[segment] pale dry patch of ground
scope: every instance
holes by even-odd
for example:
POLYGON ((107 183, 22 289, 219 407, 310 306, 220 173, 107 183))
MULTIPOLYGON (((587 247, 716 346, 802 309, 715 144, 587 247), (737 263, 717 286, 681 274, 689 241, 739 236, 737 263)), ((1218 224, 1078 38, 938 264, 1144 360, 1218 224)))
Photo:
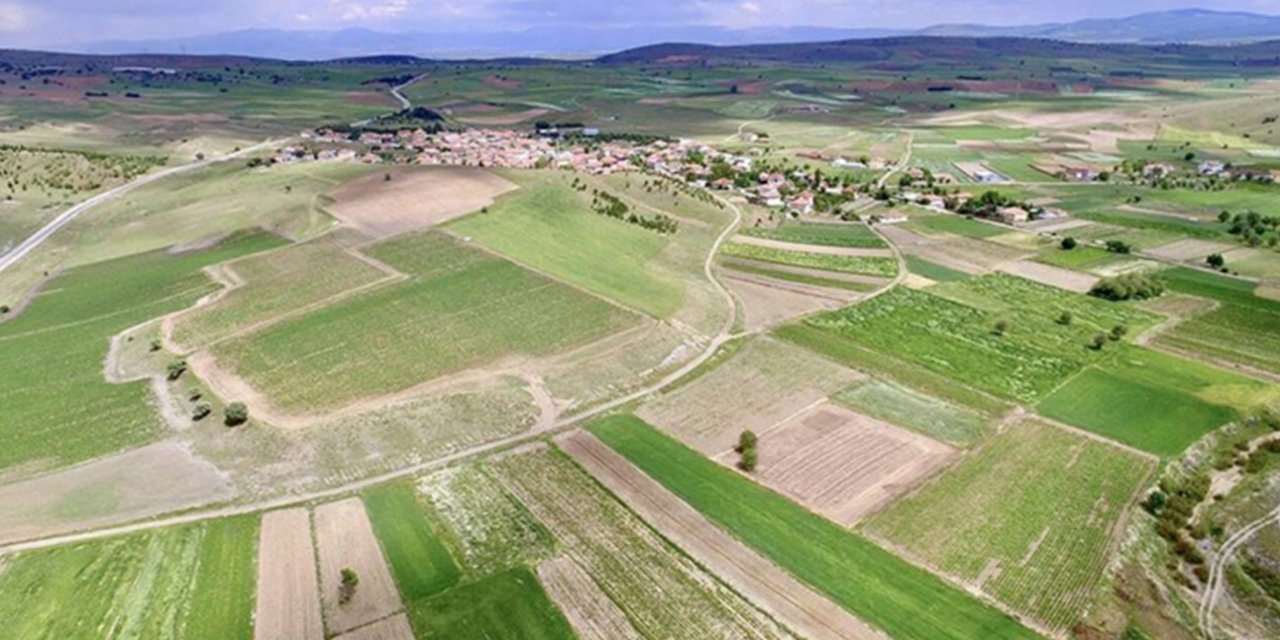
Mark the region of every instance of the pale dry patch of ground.
POLYGON ((1029 224, 1029 228, 1039 233, 1054 234, 1090 226, 1092 222, 1080 219, 1069 219, 1067 220, 1051 220, 1033 223, 1029 224))
POLYGON ((334 203, 328 208, 335 217, 376 238, 381 238, 437 225, 490 205, 497 196, 515 189, 516 185, 497 175, 482 169, 462 168, 437 168, 419 169, 397 168, 384 172, 375 172, 344 184, 331 193, 334 203), (384 177, 387 173, 393 177, 388 181, 384 177))
POLYGON ((722 272, 719 277, 740 302, 744 313, 744 329, 753 332, 822 310, 838 308, 852 302, 860 297, 857 293, 845 290, 815 287, 733 272, 722 272))
POLYGON ((586 571, 571 558, 564 556, 542 562, 537 569, 539 578, 548 594, 564 614, 581 640, 642 640, 642 636, 633 627, 622 610, 605 594, 586 571))
POLYGON ((398 591, 391 577, 363 503, 359 498, 350 498, 322 505, 315 509, 315 529, 317 538, 318 562, 322 589, 321 598, 328 631, 341 633, 386 617, 404 609, 398 591), (339 602, 340 572, 345 568, 353 569, 359 578, 359 588, 347 603, 339 602))
POLYGON ((828 255, 870 257, 893 257, 893 252, 889 249, 846 247, 805 244, 788 242, 752 236, 738 235, 731 240, 735 243, 746 244, 798 252, 828 255))
POLYGON ((336 640, 414 640, 414 635, 406 614, 398 614, 367 625, 338 636, 336 640))
POLYGON ((1161 263, 1152 260, 1135 259, 1111 264, 1106 264, 1091 269, 1091 272, 1103 277, 1112 277, 1129 273, 1133 273, 1154 271, 1161 268, 1161 263))
POLYGON ((174 441, 165 441, 92 461, 75 467, 0 487, 0 544, 120 523, 234 498, 238 492, 226 474, 174 441))
POLYGON ((938 283, 935 281, 914 273, 907 273, 903 280, 903 285, 913 289, 924 289, 938 283))
POLYGON ((997 267, 998 271, 1027 279, 1032 281, 1077 293, 1088 293, 1099 280, 1099 277, 1063 268, 1030 261, 1020 260, 1002 264, 997 267))
MULTIPOLYGON (((759 440, 759 463, 756 473, 763 483, 785 494, 842 525, 849 526, 911 490, 946 466, 957 454, 953 448, 926 437, 830 403, 823 403, 788 419, 764 433, 759 440)), ((727 451, 718 456, 719 461, 733 465, 739 454, 727 451)))
POLYGON ((324 636, 309 513, 304 507, 267 512, 262 518, 258 551, 258 587, 254 617, 254 640, 322 640, 324 636))
POLYGON ((1226 253, 1236 248, 1235 246, 1216 242, 1194 239, 1184 239, 1157 247, 1145 250, 1144 253, 1161 259, 1181 262, 1188 261, 1201 261, 1209 255, 1215 253, 1226 253))
POLYGON ((1006 262, 1023 260, 1032 256, 1033 252, 990 242, 957 236, 929 238, 923 243, 902 247, 904 253, 962 272, 975 275, 985 273, 1006 262))
POLYGON ((589 433, 576 431, 557 439, 557 444, 594 477, 658 531, 700 564, 708 568, 748 600, 793 631, 811 640, 881 639, 885 637, 831 601, 811 589, 719 528, 697 511, 589 433))
POLYGON ((768 338, 758 338, 746 345, 727 362, 693 382, 644 405, 638 412, 639 416, 707 455, 716 455, 732 447, 743 429, 749 429, 759 433, 864 377, 862 373, 841 366, 803 349, 768 338))
POLYGON ((1280 285, 1275 285, 1265 284, 1258 287, 1254 292, 1257 296, 1273 300, 1280 301, 1280 285))

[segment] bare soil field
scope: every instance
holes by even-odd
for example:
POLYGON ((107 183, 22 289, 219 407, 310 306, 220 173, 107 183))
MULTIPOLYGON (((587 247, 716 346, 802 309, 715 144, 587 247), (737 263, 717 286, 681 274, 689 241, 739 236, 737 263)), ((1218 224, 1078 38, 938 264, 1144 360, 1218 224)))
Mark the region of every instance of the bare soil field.
POLYGON ((762 277, 731 272, 722 272, 719 277, 742 304, 744 312, 744 328, 749 332, 784 323, 791 320, 820 310, 837 308, 846 305, 860 297, 857 293, 844 290, 815 287, 769 279, 762 277))
POLYGON ((0 544, 128 521, 230 499, 238 493, 226 475, 176 442, 166 441, 95 460, 79 466, 0 487, 0 544))
POLYGON ((1100 278, 1095 276, 1045 264, 1022 260, 1002 264, 997 267, 999 271, 1058 288, 1078 293, 1088 293, 1100 278))
POLYGON ((860 639, 885 637, 834 603, 811 589, 719 528, 691 507, 589 433, 576 431, 557 439, 559 446, 599 481, 662 534, 752 602, 801 636, 814 640, 860 639))
POLYGON ((364 504, 359 498, 350 498, 322 505, 315 509, 315 529, 317 538, 318 564, 322 589, 321 596, 328 631, 341 633, 379 620, 403 609, 402 602, 366 513, 364 504), (359 587, 352 598, 344 604, 339 601, 341 571, 345 568, 353 569, 359 578, 359 587))
POLYGON ((1237 247, 1232 245, 1197 239, 1185 239, 1168 244, 1146 250, 1145 253, 1161 259, 1183 262, 1188 261, 1201 261, 1209 255, 1215 253, 1225 253, 1237 247))
POLYGON ((414 640, 414 634, 406 614, 398 614, 361 627, 337 637, 337 640, 414 640))
POLYGON ((335 202, 328 208, 337 218, 376 238, 380 238, 437 225, 490 205, 495 197, 516 188, 515 184, 485 170, 464 168, 441 168, 419 169, 398 168, 383 172, 375 172, 344 184, 332 193, 335 202), (392 180, 386 180, 384 175, 391 175, 392 180))
POLYGON ((731 240, 735 243, 747 244, 783 250, 817 254, 847 256, 872 257, 893 257, 892 250, 885 248, 866 248, 831 246, 805 244, 782 241, 752 236, 737 235, 731 240))
POLYGON ((1004 263, 1024 259, 1034 254, 1032 252, 990 242, 963 237, 956 236, 947 238, 929 239, 923 244, 915 245, 902 248, 903 252, 946 267, 971 274, 979 274, 984 273, 1004 263))
POLYGON ((863 377, 859 372, 843 367, 802 349, 767 338, 759 338, 744 346, 733 358, 687 386, 678 389, 643 406, 638 413, 642 418, 708 455, 717 455, 731 448, 742 430, 749 429, 759 433, 818 402, 863 377))
POLYGON ((1274 300, 1280 301, 1280 285, 1261 285, 1254 291, 1257 296, 1274 300))
POLYGON ((1037 232, 1051 234, 1059 233, 1089 226, 1093 223, 1089 221, 1080 219, 1070 219, 1066 220, 1052 220, 1041 222, 1031 223, 1028 228, 1037 232))
POLYGON ((254 640, 320 640, 324 638, 309 514, 304 507, 265 513, 262 519, 258 552, 258 588, 254 618, 254 640))
POLYGON ((635 630, 622 611, 600 588, 586 571, 571 558, 564 556, 542 562, 537 569, 539 578, 548 594, 565 615, 580 639, 584 640, 642 640, 642 636, 635 630))
MULTIPOLYGON (((909 491, 947 465, 957 455, 953 448, 931 439, 836 405, 823 403, 791 418, 764 433, 759 441, 760 461, 756 473, 764 483, 839 523, 849 526, 909 491)), ((722 463, 735 464, 737 454, 729 450, 718 457, 722 463)))

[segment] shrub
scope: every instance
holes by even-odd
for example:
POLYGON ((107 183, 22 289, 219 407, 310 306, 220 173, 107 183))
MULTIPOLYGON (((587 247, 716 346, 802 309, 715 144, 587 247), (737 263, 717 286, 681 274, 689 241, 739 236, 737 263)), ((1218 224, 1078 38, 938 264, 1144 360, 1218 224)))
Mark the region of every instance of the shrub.
POLYGON ((171 381, 175 381, 181 377, 188 367, 187 362, 183 359, 178 359, 170 362, 167 366, 167 378, 171 381))
POLYGON ((996 335, 1003 336, 1010 329, 1010 324, 1007 320, 999 320, 994 324, 993 331, 996 335))
POLYGON ((1063 311, 1057 319, 1057 323, 1064 326, 1068 326, 1072 324, 1073 320, 1072 314, 1068 311, 1063 311))
POLYGON ((1222 269, 1225 265, 1225 260, 1221 253, 1213 253, 1206 257, 1206 263, 1210 266, 1216 269, 1222 269))
POLYGON ((349 568, 343 568, 340 573, 341 578, 339 588, 339 604, 347 604, 355 594, 359 583, 359 578, 355 571, 349 568))
POLYGON ((750 472, 754 471, 758 462, 758 452, 754 449, 750 449, 743 452, 739 462, 739 466, 743 471, 750 472))
POLYGON ((1124 241, 1118 240, 1107 240, 1105 247, 1107 251, 1120 254, 1129 254, 1132 250, 1132 246, 1124 241))
POLYGON ((228 426, 236 426, 242 424, 248 420, 249 414, 247 406, 242 402, 237 401, 228 404, 224 410, 224 423, 228 426))
POLYGON ((1132 273, 1109 278, 1104 278, 1094 285, 1088 294, 1107 300, 1118 301, 1134 299, 1143 300, 1158 297, 1164 293, 1164 285, 1159 280, 1146 274, 1132 273))
POLYGON ((7 315, 11 310, 9 306, 7 305, 0 305, 0 315, 7 315))
POLYGON ((1068 236, 1063 239, 1060 244, 1062 250, 1071 250, 1075 249, 1079 245, 1074 237, 1068 236))
POLYGON ((158 339, 154 339, 150 342, 149 349, 152 352, 156 352, 162 349, 162 341, 158 339))
POLYGON ((740 434, 736 451, 740 453, 750 450, 756 449, 758 442, 758 437, 750 430, 743 430, 740 434))
POLYGON ((1103 333, 1097 333, 1094 337, 1091 345, 1093 349, 1100 350, 1104 347, 1108 340, 1108 336, 1103 333))
POLYGON ((1127 325, 1121 324, 1116 324, 1111 330, 1109 336, 1112 341, 1119 341, 1127 334, 1128 330, 1127 325))
POLYGON ((207 403, 199 403, 193 408, 192 415, 192 420, 198 422, 211 414, 212 410, 211 406, 207 403))

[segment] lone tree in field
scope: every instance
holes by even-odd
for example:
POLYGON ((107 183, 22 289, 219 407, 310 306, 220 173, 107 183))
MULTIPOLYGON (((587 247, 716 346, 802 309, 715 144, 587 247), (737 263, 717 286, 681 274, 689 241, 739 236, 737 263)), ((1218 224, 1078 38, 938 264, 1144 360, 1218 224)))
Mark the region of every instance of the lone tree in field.
POLYGON ((743 452, 738 466, 744 471, 749 472, 754 472, 758 462, 758 454, 755 448, 743 452))
POLYGON ((1060 245, 1063 250, 1072 250, 1076 248, 1078 243, 1074 237, 1068 236, 1062 240, 1060 245))
POLYGON ((343 568, 340 573, 341 578, 338 592, 340 604, 347 604, 352 599, 356 592, 359 582, 359 578, 355 571, 349 568, 343 568))
POLYGON ((249 416, 249 412, 247 406, 242 402, 236 401, 227 405, 224 411, 224 424, 229 427, 233 426, 237 426, 246 422, 249 416))
POLYGON ((745 430, 741 432, 736 450, 740 455, 739 468, 748 472, 754 471, 758 461, 758 437, 751 430, 745 430))
POLYGON ((1073 320, 1072 314, 1068 311, 1063 311, 1057 319, 1057 323, 1064 326, 1068 326, 1072 324, 1073 320))
POLYGON ((736 450, 740 453, 757 448, 758 438, 751 430, 743 430, 740 435, 736 450))
POLYGON ((1103 333, 1099 333, 1094 336, 1092 343, 1092 348, 1096 350, 1102 350, 1108 340, 1107 334, 1103 333))
POLYGON ((1207 256, 1206 261, 1207 264, 1215 269, 1222 269, 1225 265, 1225 260, 1221 253, 1214 253, 1207 256))
POLYGON ((211 406, 207 403, 202 402, 194 406, 192 413, 192 420, 197 422, 208 416, 212 411, 211 406))

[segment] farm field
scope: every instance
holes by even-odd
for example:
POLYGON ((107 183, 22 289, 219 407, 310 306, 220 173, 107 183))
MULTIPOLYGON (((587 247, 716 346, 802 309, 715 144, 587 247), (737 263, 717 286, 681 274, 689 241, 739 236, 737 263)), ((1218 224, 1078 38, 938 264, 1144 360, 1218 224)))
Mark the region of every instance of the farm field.
POLYGON ((858 274, 888 278, 894 276, 897 270, 897 262, 891 258, 840 255, 795 251, 742 243, 727 243, 722 249, 723 255, 761 262, 843 273, 858 274))
POLYGON ((1006 227, 984 222, 958 215, 941 214, 912 216, 906 226, 912 230, 932 235, 943 234, 952 234, 977 239, 987 239, 1007 233, 1011 230, 1006 227))
POLYGON ((590 429, 596 436, 729 533, 872 626, 880 628, 894 638, 1034 638, 1035 634, 999 611, 972 598, 963 591, 889 553, 858 534, 845 529, 760 486, 736 472, 718 465, 633 417, 623 415, 595 421, 590 429))
POLYGON ((1161 273, 1171 290, 1216 301, 1221 306, 1180 324, 1172 330, 1157 337, 1156 343, 1202 356, 1245 365, 1273 373, 1280 373, 1280 323, 1280 302, 1260 297, 1254 293, 1254 283, 1183 268, 1175 268, 1161 273))
POLYGON ((961 280, 971 277, 968 273, 932 262, 916 256, 907 256, 905 260, 909 271, 937 282, 952 282, 961 280))
POLYGON ((365 493, 363 498, 371 522, 402 596, 408 602, 414 602, 442 592, 456 584, 462 573, 447 548, 429 524, 412 486, 405 483, 395 483, 382 486, 365 493))
POLYGON ((932 397, 904 386, 884 381, 871 379, 857 383, 833 396, 833 400, 856 410, 922 434, 943 442, 962 447, 973 444, 984 434, 989 419, 977 411, 932 397))
POLYGON ((199 271, 202 267, 279 246, 280 240, 265 233, 235 236, 210 249, 178 255, 154 252, 69 271, 50 282, 25 312, 0 325, 0 356, 9 364, 0 375, 0 401, 5 405, 6 419, 0 433, 0 469, 31 473, 78 462, 150 441, 162 434, 163 422, 153 408, 146 382, 111 384, 104 379, 103 364, 110 337, 134 325, 186 307, 218 287, 199 271))
POLYGON ((373 237, 380 238, 428 228, 491 205, 496 197, 518 187, 498 175, 479 169, 453 168, 399 169, 366 175, 343 184, 331 193, 332 205, 328 208, 336 218, 373 237))
POLYGON ((1072 626, 1090 598, 1107 562, 1120 519, 1154 465, 1153 460, 1032 420, 1009 426, 918 493, 900 501, 864 525, 869 533, 886 539, 930 565, 979 588, 1053 632, 1072 626))
POLYGON ((806 319, 801 330, 784 329, 778 334, 835 354, 814 339, 815 330, 832 343, 848 341, 894 358, 904 360, 979 390, 1010 400, 1031 401, 1044 397, 1062 381, 1100 356, 1087 347, 1093 334, 1123 323, 1135 332, 1154 323, 1156 316, 1130 306, 1110 303, 1070 293, 1008 275, 994 274, 930 288, 928 292, 898 288, 865 304, 806 319), (1073 315, 1073 324, 1065 326, 1055 321, 1064 310, 1073 315), (918 318, 926 318, 923 332, 914 324, 918 318), (1007 327, 1002 333, 995 330, 996 324, 1003 321, 1007 327))
POLYGON ((257 519, 252 516, 210 522, 27 553, 9 559, 0 575, 0 609, 5 615, 7 636, 15 638, 85 640, 105 637, 250 639, 251 635, 257 519))
POLYGON ((805 223, 787 223, 775 228, 759 227, 743 229, 742 233, 747 236, 794 243, 824 246, 858 248, 881 248, 885 246, 884 242, 867 227, 859 224, 805 223))
POLYGON ((263 393, 272 407, 287 412, 317 412, 346 405, 360 398, 397 392, 433 378, 514 355, 543 356, 600 338, 635 322, 628 312, 437 233, 407 235, 369 249, 369 254, 410 275, 408 281, 357 296, 281 322, 246 337, 223 342, 212 350, 220 365, 234 372, 263 393), (336 336, 363 336, 362 340, 332 340, 336 336))
POLYGON ((1202 436, 1241 416, 1249 409, 1280 397, 1280 391, 1261 382, 1203 364, 1139 347, 1125 346, 1107 360, 1087 369, 1045 398, 1037 407, 1043 414, 1164 457, 1176 457, 1202 436))
POLYGON ((409 612, 420 637, 433 639, 502 638, 526 638, 532 640, 571 640, 576 637, 567 620, 551 601, 535 575, 526 567, 518 567, 455 588, 443 594, 414 605, 409 612))

